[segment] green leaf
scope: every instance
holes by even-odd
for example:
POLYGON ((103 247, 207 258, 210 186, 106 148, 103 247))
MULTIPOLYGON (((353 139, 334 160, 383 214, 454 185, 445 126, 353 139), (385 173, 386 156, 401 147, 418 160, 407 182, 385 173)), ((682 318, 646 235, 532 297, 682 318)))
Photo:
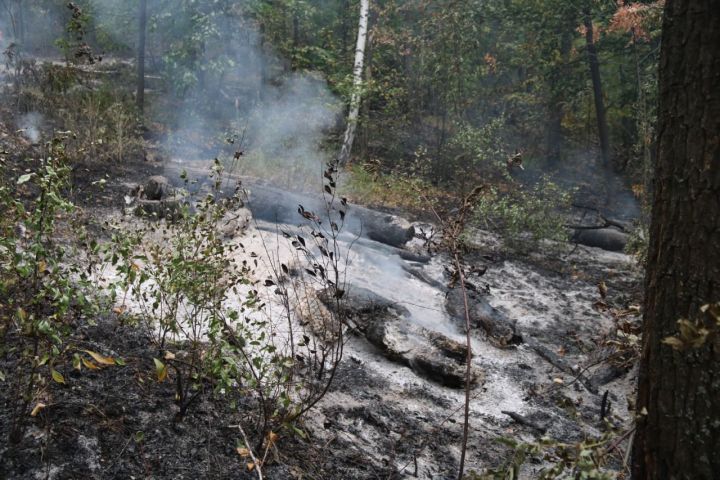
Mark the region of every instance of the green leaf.
POLYGON ((32 173, 28 174, 25 174, 19 177, 17 181, 17 185, 19 185, 23 184, 27 182, 31 179, 34 174, 32 173))
POLYGON ((65 384, 65 380, 63 375, 55 369, 51 369, 51 373, 52 379, 56 382, 61 384, 65 384))
POLYGON ((1 369, 0 371, 0 381, 4 382, 6 378, 5 375, 1 369))
POLYGON ((76 352, 73 356, 72 364, 74 369, 78 370, 79 372, 82 368, 82 365, 80 357, 76 352))
POLYGON ((158 382, 163 382, 167 377, 167 366, 162 362, 158 359, 154 358, 153 360, 154 360, 158 382))

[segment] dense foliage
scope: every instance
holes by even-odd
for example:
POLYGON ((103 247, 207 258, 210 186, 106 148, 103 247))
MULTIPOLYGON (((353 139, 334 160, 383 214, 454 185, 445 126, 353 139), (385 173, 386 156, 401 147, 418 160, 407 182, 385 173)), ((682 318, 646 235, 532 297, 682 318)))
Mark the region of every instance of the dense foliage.
MULTIPOLYGON (((414 0, 374 2, 366 77, 367 94, 363 112, 360 156, 381 159, 388 170, 408 168, 419 148, 426 152, 435 181, 451 181, 461 170, 464 174, 477 172, 472 166, 459 164, 454 160, 468 149, 459 148, 457 138, 470 128, 477 129, 501 121, 500 137, 511 139, 510 150, 524 151, 527 157, 552 166, 574 163, 577 153, 593 148, 597 140, 591 80, 587 64, 584 16, 589 15, 594 25, 595 44, 598 51, 615 169, 631 173, 638 181, 652 141, 661 2, 642 2, 486 1, 434 2, 414 0)), ((322 69, 340 93, 347 89, 353 44, 354 6, 349 2, 324 2, 320 5, 284 1, 262 3, 257 16, 275 45, 292 59, 294 68, 322 69)))

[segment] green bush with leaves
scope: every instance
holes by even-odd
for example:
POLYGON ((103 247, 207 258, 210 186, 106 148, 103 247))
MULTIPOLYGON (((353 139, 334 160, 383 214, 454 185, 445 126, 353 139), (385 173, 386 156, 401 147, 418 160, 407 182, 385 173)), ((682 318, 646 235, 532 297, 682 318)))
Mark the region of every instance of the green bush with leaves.
MULTIPOLYGON (((246 251, 239 241, 225 238, 222 225, 235 215, 243 204, 244 191, 236 184, 229 193, 222 188, 232 187, 224 176, 221 162, 216 160, 209 177, 213 184, 205 196, 196 200, 194 195, 186 195, 172 214, 161 221, 153 219, 117 229, 108 250, 108 260, 116 269, 119 280, 111 285, 111 291, 124 294, 123 302, 130 302, 157 349, 154 366, 158 382, 172 377, 175 383, 178 420, 187 415, 190 406, 204 393, 227 399, 229 407, 240 408, 241 401, 246 416, 253 419, 257 438, 266 439, 270 433, 284 427, 293 429, 295 421, 326 392, 341 356, 343 324, 335 320, 332 327, 340 331, 328 345, 313 340, 298 327, 291 300, 290 268, 273 260, 267 250, 263 256, 246 251), (264 287, 277 299, 283 313, 279 316, 268 312, 261 291, 264 287), (272 265, 272 276, 261 281, 253 275, 260 260, 272 265), (286 333, 277 334, 286 320, 286 333)), ((317 232, 312 236, 324 250, 325 268, 318 259, 307 270, 316 278, 322 276, 324 286, 339 284, 337 266, 340 259, 335 243, 319 240, 321 233, 317 232)), ((287 240, 297 246, 298 256, 313 258, 300 235, 294 238, 288 234, 287 240)), ((183 173, 186 191, 194 185, 183 173)), ((338 236, 341 223, 339 219, 331 231, 338 236)), ((306 220, 320 219, 307 213, 306 220)))
POLYGON ((74 248, 78 239, 72 236, 63 238, 63 229, 72 223, 77 208, 67 199, 70 170, 63 139, 55 139, 46 145, 46 149, 37 169, 21 175, 15 185, 1 185, 0 190, 0 207, 4 213, 1 224, 0 253, 0 319, 2 339, 0 354, 17 358, 19 368, 9 380, 15 401, 13 416, 15 423, 11 431, 11 442, 19 442, 24 432, 24 421, 39 385, 51 379, 58 383, 66 383, 61 368, 65 342, 79 313, 89 308, 88 295, 90 288, 88 269, 74 248), (23 197, 34 197, 24 202, 23 197))
POLYGON ((571 199, 570 193, 548 179, 544 178, 531 188, 525 188, 521 185, 513 184, 510 189, 501 190, 493 187, 480 198, 476 210, 476 225, 501 234, 506 245, 521 252, 527 253, 538 246, 540 241, 547 240, 558 242, 567 242, 568 233, 563 216, 559 212, 568 207, 571 199))
POLYGON ((618 446, 632 431, 619 434, 614 431, 608 431, 599 438, 586 440, 576 443, 564 443, 546 437, 537 442, 523 442, 509 438, 498 438, 498 442, 504 444, 512 449, 512 455, 502 466, 486 470, 482 473, 472 472, 465 476, 466 480, 517 480, 521 478, 522 467, 531 461, 541 460, 543 467, 533 473, 533 478, 545 480, 614 480, 621 477, 620 472, 608 467, 613 457, 621 453, 618 446))
POLYGON ((112 286, 111 295, 122 290, 136 304, 141 321, 157 350, 156 364, 158 381, 168 377, 168 368, 175 372, 176 398, 179 408, 178 418, 182 418, 206 386, 206 380, 211 376, 232 381, 227 372, 218 372, 216 359, 222 359, 224 354, 217 340, 225 327, 226 313, 224 303, 230 293, 247 282, 247 267, 238 265, 232 259, 239 245, 225 242, 217 224, 239 200, 236 196, 226 199, 220 198, 221 166, 217 162, 212 174, 215 180, 214 190, 191 205, 191 197, 184 198, 173 205, 171 214, 165 215, 167 222, 146 221, 134 226, 122 226, 113 236, 109 251, 109 261, 117 270, 120 279, 112 286))
POLYGON ((478 128, 465 122, 458 124, 456 131, 449 143, 451 147, 460 152, 452 162, 453 172, 470 172, 485 179, 492 178, 507 178, 506 162, 508 157, 507 146, 503 137, 503 132, 507 126, 504 117, 500 117, 490 120, 478 128))

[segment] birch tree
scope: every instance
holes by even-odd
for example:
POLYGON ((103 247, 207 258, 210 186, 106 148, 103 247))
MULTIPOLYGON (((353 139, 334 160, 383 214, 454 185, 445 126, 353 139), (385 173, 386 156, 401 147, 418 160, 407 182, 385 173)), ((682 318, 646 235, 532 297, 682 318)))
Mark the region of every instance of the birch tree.
POLYGON ((354 64, 353 73, 353 85, 346 129, 342 146, 338 159, 339 164, 346 164, 349 160, 354 140, 359 114, 362 94, 361 92, 365 51, 367 39, 369 4, 369 0, 360 0, 360 12, 358 33, 354 64))

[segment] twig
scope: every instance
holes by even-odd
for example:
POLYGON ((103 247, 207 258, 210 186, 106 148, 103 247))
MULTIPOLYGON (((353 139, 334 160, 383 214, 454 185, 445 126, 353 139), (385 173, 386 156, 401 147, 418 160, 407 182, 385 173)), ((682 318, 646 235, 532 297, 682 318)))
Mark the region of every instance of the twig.
MULTIPOLYGON (((466 356, 465 389, 464 421, 463 430, 463 436, 461 450, 461 455, 458 480, 462 480, 464 472, 464 468, 469 432, 469 415, 471 374, 472 360, 471 327, 469 312, 468 298, 466 288, 464 274, 460 262, 459 255, 456 248, 454 256, 456 266, 459 276, 460 284, 463 296, 465 314, 466 342, 467 349, 466 356)), ((454 239, 452 244, 456 245, 454 239)))
POLYGON ((464 230, 467 216, 472 210, 474 203, 484 187, 476 187, 465 197, 458 213, 451 223, 444 221, 432 204, 422 192, 418 192, 443 228, 444 233, 448 240, 447 244, 453 257, 459 280, 463 297, 465 318, 466 338, 466 366, 464 388, 465 394, 464 409, 463 432, 460 462, 458 474, 458 480, 463 480, 467 447, 469 435, 470 394, 472 375, 472 357, 471 324, 465 278, 461 262, 461 247, 458 241, 464 230))
POLYGON ((602 398, 600 414, 600 421, 602 422, 607 414, 609 413, 610 408, 610 404, 608 401, 609 390, 606 390, 602 398))
POLYGON ((257 474, 259 480, 263 480, 262 470, 261 469, 261 465, 254 454, 250 443, 241 425, 239 424, 234 426, 230 426, 230 428, 237 427, 241 434, 245 443, 246 448, 250 456, 253 461, 254 468, 257 474))

